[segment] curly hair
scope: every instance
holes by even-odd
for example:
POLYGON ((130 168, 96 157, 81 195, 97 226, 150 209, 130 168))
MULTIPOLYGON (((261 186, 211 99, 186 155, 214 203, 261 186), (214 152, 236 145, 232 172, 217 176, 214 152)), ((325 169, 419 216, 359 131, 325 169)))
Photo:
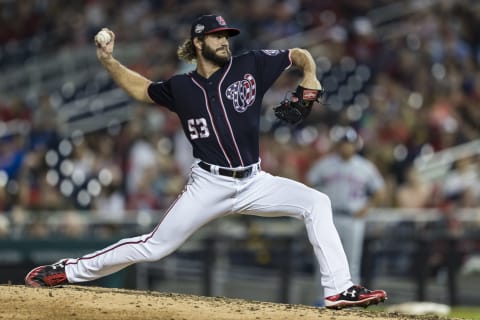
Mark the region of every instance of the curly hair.
MULTIPOLYGON (((180 59, 185 61, 189 63, 195 63, 196 61, 196 52, 195 47, 193 43, 193 39, 188 39, 184 41, 184 43, 180 46, 179 46, 177 51, 177 55, 180 59)), ((199 37, 200 40, 203 40, 203 37, 199 37)))

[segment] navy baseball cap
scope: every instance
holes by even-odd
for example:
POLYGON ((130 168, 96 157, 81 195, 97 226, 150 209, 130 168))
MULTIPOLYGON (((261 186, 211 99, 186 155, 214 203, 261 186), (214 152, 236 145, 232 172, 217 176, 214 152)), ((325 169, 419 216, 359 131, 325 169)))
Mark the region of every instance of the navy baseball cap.
POLYGON ((241 31, 239 29, 228 27, 227 23, 223 17, 219 15, 202 15, 194 20, 191 27, 191 38, 202 35, 209 34, 222 31, 227 31, 230 37, 238 35, 241 31))

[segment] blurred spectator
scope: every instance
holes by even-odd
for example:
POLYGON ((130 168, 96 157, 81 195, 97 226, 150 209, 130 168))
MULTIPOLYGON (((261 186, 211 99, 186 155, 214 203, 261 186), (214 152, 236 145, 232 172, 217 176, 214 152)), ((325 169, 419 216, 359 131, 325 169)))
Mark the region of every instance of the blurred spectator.
POLYGON ((20 205, 17 205, 13 206, 9 215, 12 226, 10 235, 14 238, 18 239, 24 236, 25 236, 27 229, 26 227, 28 218, 28 214, 26 210, 21 206, 20 205))
POLYGON ((7 216, 0 214, 0 239, 8 237, 10 233, 11 229, 10 222, 7 216))
POLYGON ((29 122, 31 121, 31 111, 27 105, 20 98, 16 98, 14 101, 7 105, 0 106, 0 121, 23 120, 29 122))
POLYGON ((152 188, 156 173, 157 168, 153 165, 150 166, 142 168, 144 169, 141 172, 142 176, 137 180, 135 187, 129 194, 127 201, 127 205, 128 209, 133 210, 146 210, 144 211, 156 210, 162 208, 160 200, 154 189, 152 188))
POLYGON ((120 228, 119 223, 126 223, 127 213, 127 200, 121 187, 120 180, 114 178, 110 183, 102 187, 99 195, 94 198, 91 208, 93 211, 93 217, 98 218, 95 230, 95 236, 103 237, 103 238, 111 236, 117 232, 120 228))
POLYGON ((455 161, 453 164, 451 169, 445 178, 442 184, 442 201, 444 205, 464 208, 473 207, 475 203, 475 192, 478 181, 478 168, 475 167, 474 157, 465 157, 455 161))
POLYGON ((365 228, 365 218, 370 208, 380 203, 384 195, 384 180, 373 163, 357 153, 360 140, 355 130, 351 127, 336 127, 332 132, 332 137, 335 143, 333 153, 321 158, 315 162, 308 173, 308 182, 316 189, 328 195, 332 204, 334 222, 343 244, 349 263, 353 283, 360 283, 362 254, 365 228))
POLYGON ((156 172, 153 176, 153 179, 151 183, 151 187, 157 196, 160 207, 167 207, 174 200, 184 187, 186 180, 186 178, 181 174, 179 166, 175 161, 175 158, 169 155, 158 155, 156 165, 156 172))
POLYGON ((1 187, 0 185, 0 212, 4 212, 7 211, 9 205, 9 201, 5 186, 6 185, 2 185, 1 187))
POLYGON ((81 185, 84 183, 87 178, 93 175, 95 169, 95 165, 98 157, 86 140, 81 136, 74 139, 73 151, 71 155, 72 166, 72 170, 71 172, 72 178, 76 184, 81 185))
POLYGON ((107 186, 103 187, 101 192, 99 196, 95 198, 92 208, 96 213, 99 218, 104 221, 111 222, 121 222, 125 218, 126 212, 126 200, 124 194, 121 190, 119 185, 115 183, 112 183, 107 186))
MULTIPOLYGON (((145 174, 147 170, 153 170, 155 173, 156 158, 157 156, 155 148, 149 140, 149 137, 140 132, 139 132, 136 140, 132 144, 129 152, 128 171, 126 172, 127 190, 129 194, 137 191, 144 182, 143 181, 145 174)), ((136 126, 133 123, 132 126, 136 126)), ((142 130, 139 127, 138 130, 142 130)))
POLYGON ((58 140, 57 123, 58 112, 53 107, 50 102, 51 97, 47 94, 43 93, 40 97, 37 104, 34 105, 30 134, 29 135, 29 142, 30 148, 36 148, 40 147, 47 148, 52 148, 57 141, 58 140))
POLYGON ((40 214, 33 216, 28 222, 27 227, 26 234, 28 237, 37 238, 47 238, 51 235, 51 231, 49 227, 47 221, 47 217, 46 219, 45 214, 40 214))
POLYGON ((39 198, 35 206, 30 207, 31 209, 38 210, 45 210, 50 212, 55 211, 61 210, 67 207, 68 201, 61 193, 59 189, 55 186, 50 185, 46 179, 40 179, 38 188, 39 194, 39 198))
POLYGON ((87 229, 86 220, 85 222, 85 217, 80 214, 77 210, 68 210, 63 212, 59 219, 57 227, 57 231, 60 236, 70 238, 80 238, 86 235, 87 229))
POLYGON ((108 169, 112 174, 112 179, 121 185, 121 169, 119 166, 119 156, 115 149, 115 144, 114 137, 108 134, 102 133, 101 134, 97 134, 92 144, 94 144, 93 150, 95 155, 93 169, 94 172, 99 172, 103 169, 108 169))
POLYGON ((424 208, 432 206, 434 203, 434 186, 433 184, 423 180, 419 174, 415 166, 412 164, 406 169, 404 181, 398 187, 395 198, 397 206, 401 208, 424 208))
POLYGON ((8 136, 1 138, 0 145, 0 172, 2 175, 3 184, 7 186, 7 191, 10 191, 10 193, 16 193, 17 185, 15 181, 22 168, 26 154, 25 141, 25 137, 19 134, 8 136))

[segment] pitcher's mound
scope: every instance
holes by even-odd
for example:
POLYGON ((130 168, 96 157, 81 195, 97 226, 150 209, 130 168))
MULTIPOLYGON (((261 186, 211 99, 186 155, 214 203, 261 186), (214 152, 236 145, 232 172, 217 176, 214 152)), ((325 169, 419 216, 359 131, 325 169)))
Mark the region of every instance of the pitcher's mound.
POLYGON ((308 320, 333 319, 338 320, 357 319, 439 319, 435 317, 415 317, 402 315, 382 313, 368 310, 348 310, 336 311, 301 305, 293 305, 251 301, 218 297, 209 297, 128 290, 81 286, 69 286, 54 288, 32 288, 14 285, 0 285, 0 319, 18 320, 33 319, 43 320, 60 319, 86 319, 90 320, 103 319, 130 320, 134 319, 189 320, 267 320, 288 320, 299 319, 308 320))

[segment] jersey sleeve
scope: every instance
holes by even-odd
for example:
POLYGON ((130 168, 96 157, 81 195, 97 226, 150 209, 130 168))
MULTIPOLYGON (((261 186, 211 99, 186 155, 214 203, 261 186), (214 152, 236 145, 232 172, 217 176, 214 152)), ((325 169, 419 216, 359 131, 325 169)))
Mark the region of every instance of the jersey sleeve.
POLYGON ((171 110, 175 109, 174 108, 174 100, 171 85, 171 80, 166 81, 152 82, 149 86, 147 90, 148 95, 154 102, 171 110))
POLYGON ((254 50, 252 52, 255 58, 257 69, 260 75, 261 83, 265 91, 270 87, 281 74, 285 70, 289 68, 292 64, 289 50, 254 50))

